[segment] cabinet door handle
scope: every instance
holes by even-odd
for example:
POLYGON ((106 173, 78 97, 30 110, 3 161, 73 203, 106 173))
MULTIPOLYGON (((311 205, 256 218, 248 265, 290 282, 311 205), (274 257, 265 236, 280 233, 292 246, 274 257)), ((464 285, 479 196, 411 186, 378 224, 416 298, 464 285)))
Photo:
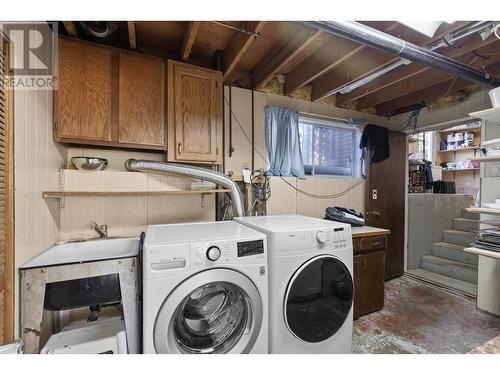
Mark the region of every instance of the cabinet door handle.
POLYGON ((362 269, 366 269, 367 267, 367 263, 366 259, 363 259, 362 269))
POLYGON ((180 143, 178 143, 178 154, 181 154, 182 152, 182 144, 180 143))

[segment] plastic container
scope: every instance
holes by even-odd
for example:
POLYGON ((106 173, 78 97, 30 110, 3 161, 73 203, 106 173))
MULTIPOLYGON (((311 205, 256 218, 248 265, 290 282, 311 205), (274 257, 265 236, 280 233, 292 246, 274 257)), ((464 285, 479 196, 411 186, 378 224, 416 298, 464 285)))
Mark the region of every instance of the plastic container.
POLYGON ((490 90, 489 93, 490 98, 493 107, 500 107, 500 87, 497 87, 497 88, 490 90))

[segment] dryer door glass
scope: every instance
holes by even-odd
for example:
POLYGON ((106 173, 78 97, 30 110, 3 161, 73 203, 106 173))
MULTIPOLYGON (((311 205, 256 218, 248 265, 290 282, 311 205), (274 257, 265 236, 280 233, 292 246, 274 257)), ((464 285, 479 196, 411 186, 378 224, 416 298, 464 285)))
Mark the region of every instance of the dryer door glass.
POLYGON ((341 327, 348 316, 351 309, 353 298, 353 283, 351 275, 346 266, 337 258, 327 255, 323 255, 311 259, 302 265, 295 273, 290 280, 285 297, 285 318, 287 326, 294 335, 305 342, 321 342, 333 336, 341 327))

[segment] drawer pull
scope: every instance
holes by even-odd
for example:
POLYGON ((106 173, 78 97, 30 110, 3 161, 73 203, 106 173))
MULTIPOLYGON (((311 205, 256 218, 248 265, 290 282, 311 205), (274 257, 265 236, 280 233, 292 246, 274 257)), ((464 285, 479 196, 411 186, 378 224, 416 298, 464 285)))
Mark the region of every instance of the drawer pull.
POLYGON ((182 152, 182 144, 180 143, 178 143, 178 154, 180 155, 182 152))

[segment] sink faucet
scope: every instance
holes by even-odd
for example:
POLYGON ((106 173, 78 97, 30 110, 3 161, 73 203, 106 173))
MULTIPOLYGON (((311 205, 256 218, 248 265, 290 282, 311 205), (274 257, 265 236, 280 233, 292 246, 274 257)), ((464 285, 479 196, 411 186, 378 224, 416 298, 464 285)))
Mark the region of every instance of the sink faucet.
POLYGON ((100 238, 108 238, 108 229, 107 225, 104 224, 99 226, 96 222, 91 222, 90 224, 90 228, 94 230, 98 233, 100 238))

